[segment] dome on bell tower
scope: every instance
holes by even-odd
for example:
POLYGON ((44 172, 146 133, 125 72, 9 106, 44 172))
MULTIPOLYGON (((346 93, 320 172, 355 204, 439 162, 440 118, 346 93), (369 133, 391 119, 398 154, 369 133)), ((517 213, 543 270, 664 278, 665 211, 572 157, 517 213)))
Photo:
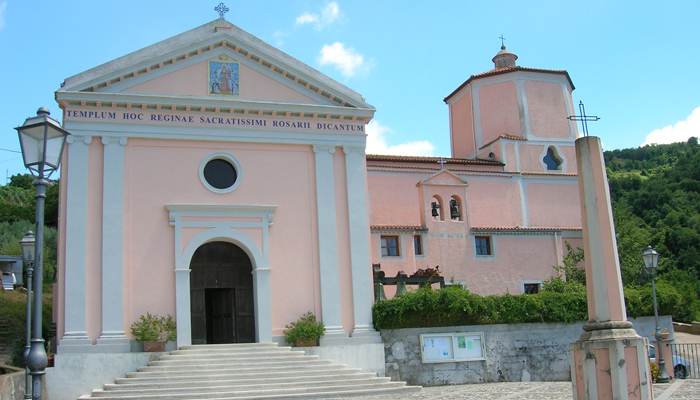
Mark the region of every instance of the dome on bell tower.
POLYGON ((501 50, 492 60, 494 63, 494 68, 497 69, 516 66, 517 55, 507 50, 506 49, 505 45, 501 45, 501 50))

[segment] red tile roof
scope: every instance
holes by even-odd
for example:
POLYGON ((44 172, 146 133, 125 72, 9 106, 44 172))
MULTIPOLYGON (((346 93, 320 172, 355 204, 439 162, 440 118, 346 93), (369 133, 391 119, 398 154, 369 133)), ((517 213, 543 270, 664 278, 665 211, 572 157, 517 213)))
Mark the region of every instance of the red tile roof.
POLYGON ((497 161, 473 159, 438 157, 401 156, 391 155, 384 155, 366 154, 366 160, 369 161, 404 162, 419 163, 439 163, 442 159, 445 164, 468 165, 482 165, 503 166, 504 164, 497 161))
POLYGON ((444 101, 447 102, 453 96, 473 80, 480 78, 496 75, 517 71, 524 71, 559 74, 565 75, 568 81, 571 86, 572 90, 575 88, 571 79, 567 71, 565 70, 552 70, 546 69, 530 68, 518 66, 510 66, 508 67, 493 69, 479 74, 473 75, 466 81, 455 90, 451 94, 444 98, 444 101))
POLYGON ((550 231, 579 231, 583 229, 580 227, 519 227, 471 227, 471 231, 510 231, 527 232, 550 231))
POLYGON ((501 139, 516 140, 523 141, 527 141, 527 139, 519 136, 516 136, 504 133, 499 136, 495 139, 489 142, 482 146, 479 150, 483 149, 487 147, 497 141, 501 139))
POLYGON ((427 231, 428 229, 421 226, 407 225, 371 225, 369 229, 376 231, 427 231))

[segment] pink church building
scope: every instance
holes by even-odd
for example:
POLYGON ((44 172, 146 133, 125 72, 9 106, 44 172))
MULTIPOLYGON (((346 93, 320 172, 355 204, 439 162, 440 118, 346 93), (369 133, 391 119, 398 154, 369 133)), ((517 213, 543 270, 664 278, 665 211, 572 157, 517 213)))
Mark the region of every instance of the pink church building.
POLYGON ((371 264, 379 264, 388 277, 438 265, 444 277, 480 294, 533 292, 561 264, 566 242, 581 246, 581 225, 574 142, 577 138, 571 94, 574 87, 566 71, 517 67, 516 56, 503 48, 494 58, 495 69, 471 77, 445 98, 450 118, 451 158, 365 155, 366 127, 376 111, 361 95, 222 19, 217 20, 68 78, 55 94, 69 136, 60 173, 59 278, 55 293, 58 344, 55 367, 47 369, 47 383, 52 398, 81 386, 94 387, 149 361, 131 336, 129 326, 143 314, 173 315, 177 323, 177 347, 194 343, 283 342, 283 328, 310 310, 327 326, 319 354, 384 376, 383 343, 372 325, 373 282, 371 264))

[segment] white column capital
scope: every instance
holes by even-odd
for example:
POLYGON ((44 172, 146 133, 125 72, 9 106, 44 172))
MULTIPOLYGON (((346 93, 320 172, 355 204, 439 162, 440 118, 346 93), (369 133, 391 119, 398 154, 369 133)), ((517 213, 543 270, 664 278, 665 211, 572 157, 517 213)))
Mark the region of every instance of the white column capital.
POLYGON ((336 146, 328 145, 313 145, 313 149, 314 153, 328 152, 330 154, 334 154, 336 149, 336 146))
POLYGON ((66 136, 66 142, 69 144, 79 143, 83 143, 87 145, 91 143, 92 141, 92 136, 87 136, 71 135, 73 134, 66 136))
POLYGON ((102 137, 101 141, 105 146, 111 144, 118 144, 122 146, 125 146, 127 142, 127 138, 125 137, 102 137))
POLYGON ((350 146, 344 145, 343 148, 343 153, 347 155, 352 153, 356 153, 360 155, 364 155, 365 153, 365 147, 361 146, 350 146))

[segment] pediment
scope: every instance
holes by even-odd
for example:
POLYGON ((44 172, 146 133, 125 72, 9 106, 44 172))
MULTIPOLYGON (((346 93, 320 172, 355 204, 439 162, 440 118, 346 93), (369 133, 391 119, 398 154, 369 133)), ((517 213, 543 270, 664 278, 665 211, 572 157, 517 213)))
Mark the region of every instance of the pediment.
POLYGON ((222 18, 122 57, 67 79, 57 93, 57 100, 66 104, 73 102, 118 103, 129 104, 154 102, 169 107, 184 105, 199 107, 198 101, 219 107, 242 108, 267 112, 277 106, 277 111, 299 110, 299 106, 318 106, 320 115, 345 115, 349 117, 371 118, 374 110, 359 94, 244 31, 222 18))
POLYGON ((446 169, 443 169, 433 174, 427 178, 419 182, 416 186, 427 185, 463 186, 468 186, 468 182, 446 169))

